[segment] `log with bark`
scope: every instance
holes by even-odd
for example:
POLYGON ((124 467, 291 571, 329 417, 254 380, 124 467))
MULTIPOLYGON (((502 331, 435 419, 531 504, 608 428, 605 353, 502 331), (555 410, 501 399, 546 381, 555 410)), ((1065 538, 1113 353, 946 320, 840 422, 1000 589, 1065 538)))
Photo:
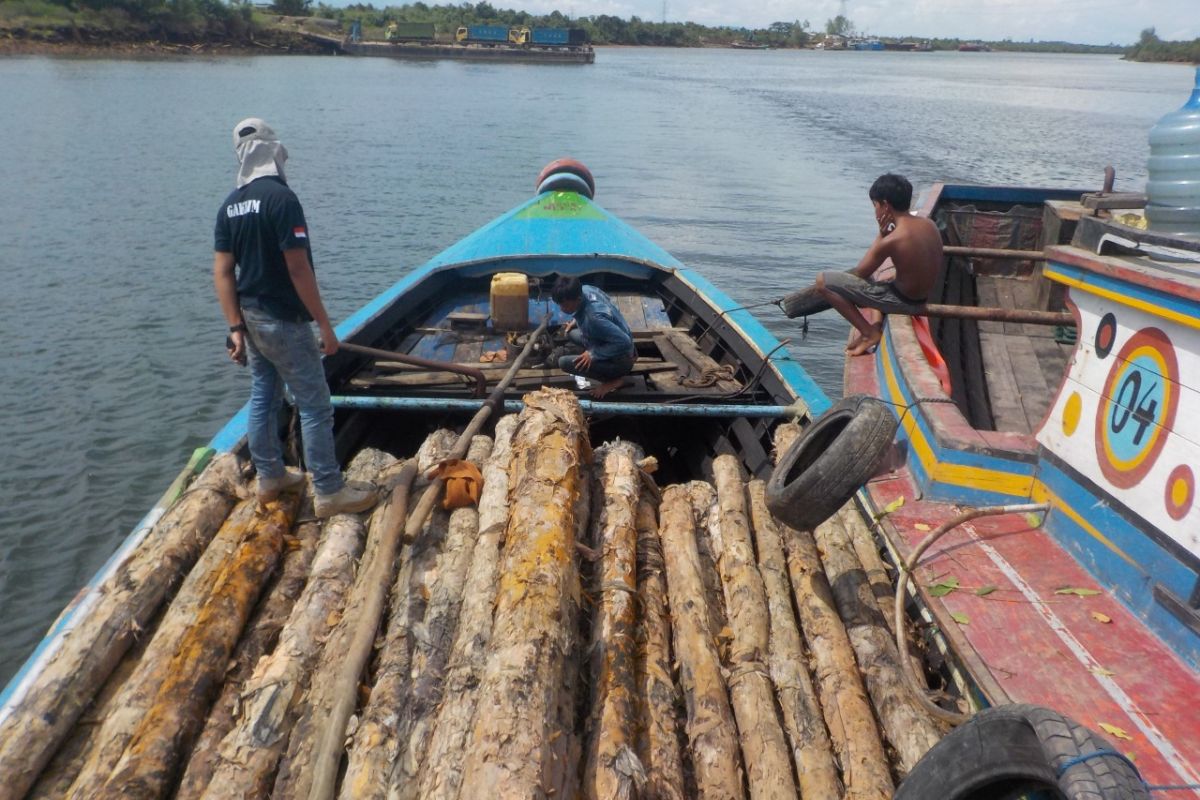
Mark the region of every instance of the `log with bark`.
POLYGON ((409 512, 409 497, 417 466, 413 459, 405 462, 393 480, 391 492, 371 516, 363 559, 338 621, 326 642, 300 717, 292 732, 285 760, 281 763, 273 791, 274 796, 315 799, 332 798, 344 747, 347 724, 358 702, 360 680, 372 652, 395 566, 395 560, 405 520, 409 512))
MULTIPOLYGON (((412 680, 411 689, 401 706, 400 723, 397 739, 400 749, 397 760, 391 765, 391 775, 377 788, 369 784, 352 788, 349 770, 342 791, 343 796, 358 798, 390 796, 406 799, 418 797, 418 777, 444 690, 447 664, 459 618, 466 576, 479 532, 479 511, 474 505, 456 509, 449 514, 446 534, 434 569, 423 620, 413 628, 412 680)), ((477 467, 483 467, 494 445, 489 436, 474 436, 466 459, 477 467)), ((363 720, 371 714, 369 705, 363 720)))
POLYGON ((322 647, 341 614, 364 543, 366 526, 362 515, 336 515, 324 523, 308 581, 293 607, 272 654, 260 660, 242 692, 237 724, 223 739, 216 754, 211 779, 202 796, 207 800, 223 800, 227 798, 259 798, 268 795, 275 778, 276 770, 301 708, 301 700, 310 687, 312 671, 322 654, 322 647))
POLYGON ((248 632, 238 644, 219 696, 211 710, 189 758, 174 800, 190 800, 201 796, 211 781, 218 749, 225 736, 235 725, 235 716, 243 689, 259 660, 273 649, 297 599, 306 585, 321 532, 321 525, 311 518, 311 501, 301 506, 299 519, 310 519, 296 526, 293 535, 285 538, 285 551, 278 577, 247 627, 248 632))
POLYGON ((709 800, 736 800, 744 796, 737 732, 713 635, 704 591, 691 498, 687 487, 675 485, 663 489, 659 517, 659 528, 666 570, 675 657, 679 665, 681 686, 687 709, 687 733, 690 745, 690 757, 699 797, 709 800))
POLYGON ((190 623, 166 669, 166 675, 103 789, 94 796, 106 800, 163 797, 170 790, 181 766, 180 761, 188 753, 219 690, 231 655, 255 604, 281 556, 284 536, 291 529, 299 503, 299 496, 292 493, 260 506, 233 554, 217 574, 210 593, 190 623))
MULTIPOLYGON (((492 625, 492 613, 499 573, 500 551, 508 515, 508 473, 512 455, 512 442, 518 419, 516 414, 503 417, 497 422, 493 450, 483 470, 483 486, 479 506, 479 534, 473 551, 470 569, 464 582, 463 603, 458 627, 448 666, 443 700, 419 778, 419 796, 428 800, 455 800, 461 783, 463 754, 476 704, 478 687, 483 675, 492 625)), ((372 693, 380 691, 378 684, 372 693)))
POLYGON ((665 568, 654 501, 644 491, 639 501, 636 520, 637 534, 637 596, 641 614, 637 624, 636 691, 638 714, 637 754, 646 771, 646 783, 642 795, 645 800, 684 800, 685 786, 676 711, 679 698, 672 675, 671 624, 668 608, 665 568))
POLYGON ((619 440, 595 450, 593 493, 599 513, 593 514, 591 540, 599 553, 595 590, 598 606, 592 628, 591 660, 592 696, 582 795, 593 800, 623 800, 639 797, 646 780, 645 769, 635 750, 637 714, 635 668, 636 655, 637 585, 636 572, 638 535, 636 522, 640 488, 637 461, 643 456, 639 447, 619 440))
POLYGON ((795 798, 796 794, 787 742, 775 708, 772 685, 767 667, 770 623, 765 587, 757 568, 746 509, 746 496, 739 461, 735 456, 726 454, 715 458, 713 467, 720 512, 720 525, 710 529, 733 636, 726 664, 732 704, 738 729, 750 793, 753 798, 795 798))
POLYGON ((895 588, 890 576, 889 567, 885 564, 870 530, 864 530, 865 524, 852 499, 837 514, 849 533, 854 552, 862 566, 874 597, 889 631, 894 635, 893 609, 895 588))
POLYGON ((6 777, 0 787, 0 799, 23 797, 137 637, 149 624, 165 598, 178 586, 230 513, 239 494, 247 493, 233 454, 218 455, 156 522, 144 540, 97 590, 95 603, 86 611, 77 610, 78 620, 50 660, 41 667, 35 682, 22 701, 0 723, 0 773, 6 777))
POLYGON ((838 798, 842 792, 833 751, 812 680, 793 608, 782 538, 765 502, 765 482, 754 479, 747 487, 759 569, 767 594, 770 622, 769 666, 785 728, 791 747, 801 798, 838 798))
POLYGON ((590 458, 585 422, 575 396, 564 390, 545 389, 526 395, 514 441, 510 478, 511 509, 505 535, 505 548, 487 660, 465 759, 460 797, 568 797, 577 763, 569 758, 573 747, 574 725, 563 723, 564 710, 573 706, 575 670, 569 659, 574 652, 580 591, 575 555, 576 503, 580 488, 580 464, 590 458))
POLYGON ((835 515, 815 530, 815 536, 840 615, 843 620, 883 731, 897 755, 895 766, 901 778, 908 773, 922 756, 941 739, 943 732, 938 723, 915 702, 905 683, 894 637, 886 624, 865 572, 856 555, 848 533, 839 516, 835 515))
POLYGON ((719 570, 709 531, 719 529, 720 522, 719 507, 716 493, 712 485, 705 481, 691 481, 686 486, 692 507, 698 553, 710 632, 722 656, 727 652, 731 636, 719 570))
POLYGON ((257 500, 249 499, 239 504, 231 513, 197 561, 166 610, 156 632, 137 667, 110 704, 110 709, 92 741, 82 767, 68 794, 73 800, 91 800, 108 779, 167 674, 167 669, 183 637, 193 623, 203 601, 208 597, 218 572, 228 563, 247 530, 253 524, 258 506, 257 500))
MULTIPOLYGON (((802 630, 812 659, 821 707, 834 749, 839 757, 846 800, 888 800, 892 795, 894 787, 880 736, 847 633, 841 620, 812 533, 793 529, 776 519, 776 524, 785 542, 788 568, 802 630)), ((800 432, 794 422, 777 426, 775 437, 776 461, 800 432)))

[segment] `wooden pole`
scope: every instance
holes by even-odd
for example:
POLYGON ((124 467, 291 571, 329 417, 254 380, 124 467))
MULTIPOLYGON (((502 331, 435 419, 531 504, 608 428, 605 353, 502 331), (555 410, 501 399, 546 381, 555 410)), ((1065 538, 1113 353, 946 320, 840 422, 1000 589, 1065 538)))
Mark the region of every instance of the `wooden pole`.
POLYGON ((736 728, 714 639, 711 632, 696 540, 695 522, 688 488, 676 485, 664 488, 659 512, 662 547, 665 562, 675 656, 680 670, 679 679, 687 709, 686 730, 690 745, 690 755, 698 796, 704 800, 742 800, 744 792, 736 728))
POLYGON ((1046 252, 1039 250, 1026 250, 945 245, 943 249, 943 254, 948 257, 956 256, 977 258, 1043 261, 1047 259, 1046 252))
POLYGON ((593 515, 591 540, 600 553, 597 575, 599 605, 593 627, 591 650, 592 700, 583 784, 583 796, 592 800, 635 800, 646 783, 646 772, 634 749, 636 720, 635 687, 636 568, 638 540, 636 521, 640 484, 636 462, 643 456, 639 447, 618 440, 595 451, 596 479, 592 490, 597 494, 599 514, 593 515))
POLYGON ((159 608, 164 598, 179 584, 234 507, 236 491, 245 491, 232 453, 216 457, 184 493, 166 511, 143 542, 97 591, 98 600, 65 638, 57 653, 44 665, 20 704, 0 724, 0 790, 0 798, 7 800, 23 797, 101 687, 159 608))
POLYGON ((187 629, 166 669, 166 676, 103 789, 94 796, 103 800, 163 798, 170 789, 177 774, 180 758, 188 752, 205 719, 209 707, 224 678, 230 656, 268 577, 277 565, 282 550, 284 534, 290 530, 299 502, 298 496, 290 494, 259 507, 255 518, 230 559, 216 576, 211 592, 187 629))
MULTIPOLYGON (((449 515, 446 538, 438 558, 423 620, 417 628, 411 661, 412 687, 400 713, 399 757, 391 767, 390 781, 384 781, 383 793, 398 800, 415 800, 418 796, 418 776, 444 694, 447 666, 457 627, 467 574, 479 531, 479 511, 474 505, 453 510, 449 515)), ((491 437, 478 435, 473 438, 466 459, 477 467, 483 467, 491 452, 493 444, 491 437)), ((375 794, 358 792, 351 796, 365 798, 375 794)))
POLYGON ((897 765, 901 776, 906 775, 923 755, 941 739, 943 732, 934 720, 917 705, 905 684, 896 644, 851 543, 848 533, 839 516, 835 515, 817 528, 815 536, 834 596, 883 730, 898 756, 897 765))
POLYGON ((732 644, 726 664, 730 676, 728 680, 751 796, 757 800, 797 798, 786 739, 776 713, 772 686, 766 665, 769 649, 769 616, 766 591, 756 564, 746 511, 745 491, 738 459, 726 453, 714 459, 713 468, 720 510, 719 527, 710 527, 732 632, 732 644))
MULTIPOLYGON (((500 405, 509 386, 513 382, 536 341, 545 330, 550 320, 548 315, 529 337, 524 347, 496 387, 489 395, 481 408, 476 412, 462 433, 457 446, 448 457, 460 459, 465 456, 472 437, 478 433, 489 418, 500 405)), ((434 505, 440 498, 444 482, 440 476, 432 482, 431 487, 419 500, 407 523, 404 533, 406 539, 410 540, 415 537, 420 530, 434 505)))
POLYGON ((638 604, 642 610, 637 633, 637 699, 639 708, 638 755, 646 771, 647 782, 642 796, 648 800, 684 800, 685 787, 676 708, 680 699, 672 676, 671 623, 668 609, 666 573, 654 501, 644 491, 639 502, 636 522, 638 539, 637 581, 638 587, 638 604))
POLYGON ((408 510, 409 493, 417 465, 411 460, 405 464, 389 497, 377 512, 371 526, 366 553, 341 620, 325 647, 337 663, 328 681, 313 686, 310 705, 309 729, 314 736, 309 760, 295 757, 289 744, 290 775, 277 780, 275 794, 284 789, 284 796, 324 800, 333 796, 347 724, 357 702, 359 681, 371 653, 387 594, 398 544, 408 510))
POLYGON ((1075 317, 1070 313, 1026 309, 934 304, 925 304, 914 307, 912 312, 889 311, 888 313, 897 314, 903 313, 916 316, 981 320, 1056 326, 1060 325, 1069 326, 1075 325, 1075 317))
MULTIPOLYGON (((839 757, 846 800, 890 800, 894 788, 879 732, 857 666, 853 649, 841 619, 812 534, 790 528, 775 519, 785 543, 789 572, 802 629, 812 658, 822 710, 834 749, 839 757)), ((775 434, 775 461, 799 434, 799 427, 792 422, 777 426, 775 434)))
POLYGON ((574 651, 580 587, 575 555, 576 501, 580 488, 580 464, 589 458, 585 421, 574 395, 564 390, 544 389, 527 395, 514 441, 510 480, 511 509, 505 536, 504 566, 495 605, 493 629, 470 740, 466 748, 460 796, 465 798, 506 797, 537 798, 566 797, 577 765, 570 759, 574 722, 563 717, 573 706, 574 671, 568 663, 574 651))
POLYGON ((476 705, 478 685, 483 675, 492 625, 492 612, 499 575, 500 548, 508 515, 509 466, 512 458, 512 442, 518 419, 517 415, 506 415, 497 422, 492 452, 483 470, 484 483, 479 505, 479 534, 473 552, 470 569, 464 582, 464 594, 458 629, 449 661, 442 704, 419 778, 419 796, 428 800, 456 800, 461 783, 463 755, 476 705))
POLYGON ((832 747, 809 670, 792 604, 782 537, 766 505, 764 481, 754 479, 747 486, 759 567, 767 594, 770 617, 769 665, 785 727, 791 745, 801 798, 838 798, 842 792, 832 747))

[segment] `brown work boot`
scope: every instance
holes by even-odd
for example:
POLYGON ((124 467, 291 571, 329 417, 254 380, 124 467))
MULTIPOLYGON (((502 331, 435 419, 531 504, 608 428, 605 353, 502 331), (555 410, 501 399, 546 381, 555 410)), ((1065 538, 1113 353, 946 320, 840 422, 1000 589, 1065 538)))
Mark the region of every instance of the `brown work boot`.
POLYGON ((276 500, 281 493, 303 487, 307 477, 305 473, 295 468, 288 467, 281 477, 265 479, 260 476, 257 481, 256 494, 259 503, 266 503, 276 500))
POLYGON ((373 507, 378 499, 377 489, 373 484, 356 481, 348 481, 339 492, 328 495, 316 494, 314 502, 315 515, 319 518, 325 518, 338 514, 363 512, 373 507))

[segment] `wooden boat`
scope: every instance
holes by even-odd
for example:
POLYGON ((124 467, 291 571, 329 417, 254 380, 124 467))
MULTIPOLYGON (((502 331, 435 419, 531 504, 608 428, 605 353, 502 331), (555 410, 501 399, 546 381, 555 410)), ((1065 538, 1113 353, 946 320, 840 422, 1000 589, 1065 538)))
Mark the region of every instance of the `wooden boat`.
POLYGON ((813 534, 786 530, 765 511, 763 479, 772 474, 773 437, 792 438, 830 403, 783 346, 730 297, 590 200, 595 184, 576 164, 557 165, 538 180, 539 193, 413 271, 338 326, 343 347, 325 363, 335 405, 338 449, 352 472, 390 490, 375 512, 315 523, 294 497, 259 504, 248 494, 245 408, 229 420, 59 618, 0 699, 0 797, 382 796, 383 792, 434 797, 631 796, 644 785, 663 798, 700 794, 833 797, 852 779, 860 797, 883 797, 942 732, 898 688, 898 653, 886 651, 885 574, 864 519, 850 508, 813 534), (524 359, 546 355, 540 336, 506 334, 484 324, 495 274, 520 272, 530 280, 529 327, 564 319, 546 294, 553 275, 576 275, 610 293, 631 325, 639 357, 629 384, 605 401, 589 400, 568 375, 524 359), (427 471, 453 451, 484 466, 479 509, 431 510, 438 482, 419 492, 427 471), (801 631, 818 670, 806 668, 801 631))
POLYGON ((891 403, 900 424, 893 460, 858 496, 867 514, 887 512, 878 527, 895 563, 904 563, 932 531, 982 508, 1035 503, 1047 510, 1036 513, 1005 513, 967 521, 931 547, 915 570, 915 599, 944 639, 962 690, 983 705, 1030 703, 1056 709, 1110 738, 1151 784, 1191 786, 1200 795, 1200 509, 1196 501, 1200 349, 1200 243, 1155 235, 1123 223, 1141 216, 1129 195, 937 184, 919 211, 942 228, 946 247, 967 248, 948 258, 931 302, 1072 313, 1075 327, 890 316, 876 356, 846 359, 845 392, 872 395, 891 403))

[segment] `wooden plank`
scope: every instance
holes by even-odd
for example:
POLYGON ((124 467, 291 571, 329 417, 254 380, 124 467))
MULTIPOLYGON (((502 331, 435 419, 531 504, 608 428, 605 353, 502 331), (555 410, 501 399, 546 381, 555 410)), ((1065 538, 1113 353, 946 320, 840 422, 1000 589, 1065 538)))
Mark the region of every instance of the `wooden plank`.
POLYGON ((1053 398, 1035 351, 1028 336, 1008 336, 1005 347, 1008 353, 1016 379, 1020 399, 1031 430, 1036 429, 1045 417, 1053 398))
POLYGON ((623 293, 612 297, 631 330, 646 330, 647 322, 642 302, 642 296, 638 294, 631 294, 623 293))
MULTIPOLYGON (((674 331, 666 331, 661 338, 655 338, 660 344, 660 350, 665 342, 694 367, 694 377, 699 378, 705 369, 719 368, 721 365, 700 349, 696 342, 684 334, 674 331)), ((716 382, 717 388, 724 392, 737 391, 742 385, 736 380, 721 379, 716 382)), ((676 360, 670 357, 666 360, 676 360)))
POLYGON ((1031 427, 1022 402, 1013 365, 1009 357, 1008 342, 1011 338, 1000 334, 980 332, 980 347, 989 398, 991 402, 991 412, 997 430, 1030 434, 1031 427))
POLYGON ((671 328, 672 324, 662 299, 656 296, 643 296, 642 303, 644 316, 649 329, 671 328))
MULTIPOLYGON (((1001 305, 995 285, 998 279, 993 276, 978 276, 976 280, 978 299, 981 306, 998 307, 1001 305)), ((1003 333, 1003 322, 980 320, 979 325, 980 332, 995 333, 1003 333)))
POLYGON ((464 337, 455 348, 453 356, 453 360, 458 363, 478 363, 482 350, 482 338, 477 336, 464 337))

